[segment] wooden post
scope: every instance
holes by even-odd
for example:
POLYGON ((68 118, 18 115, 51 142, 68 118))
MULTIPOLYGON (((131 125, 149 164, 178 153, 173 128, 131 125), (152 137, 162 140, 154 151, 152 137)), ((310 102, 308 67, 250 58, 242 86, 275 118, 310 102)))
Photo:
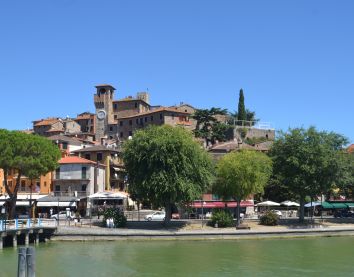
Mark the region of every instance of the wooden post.
POLYGON ((30 247, 28 248, 27 249, 26 259, 27 263, 27 277, 35 277, 35 262, 36 258, 35 257, 35 249, 32 247, 30 247))
POLYGON ((18 249, 18 270, 17 277, 26 277, 26 248, 21 247, 21 248, 18 249))

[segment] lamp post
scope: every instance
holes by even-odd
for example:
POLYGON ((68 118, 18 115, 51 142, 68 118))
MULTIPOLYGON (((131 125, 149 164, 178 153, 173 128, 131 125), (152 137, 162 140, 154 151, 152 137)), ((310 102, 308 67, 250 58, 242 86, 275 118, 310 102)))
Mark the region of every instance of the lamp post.
POLYGON ((202 215, 202 227, 203 229, 204 221, 204 205, 207 203, 205 201, 201 200, 202 215))

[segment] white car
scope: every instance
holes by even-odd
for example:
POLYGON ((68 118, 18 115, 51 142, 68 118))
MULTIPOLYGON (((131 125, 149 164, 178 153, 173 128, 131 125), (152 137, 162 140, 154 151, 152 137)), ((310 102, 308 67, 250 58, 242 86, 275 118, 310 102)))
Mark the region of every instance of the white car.
POLYGON ((157 221, 164 221, 166 215, 164 211, 159 211, 155 212, 151 214, 149 214, 145 216, 145 220, 150 221, 156 220, 157 221))
MULTIPOLYGON (((66 211, 60 211, 59 214, 59 219, 62 220, 70 220, 74 219, 74 216, 71 215, 71 213, 69 213, 69 216, 66 211)), ((58 220, 58 214, 53 214, 51 217, 51 219, 55 219, 58 220)))

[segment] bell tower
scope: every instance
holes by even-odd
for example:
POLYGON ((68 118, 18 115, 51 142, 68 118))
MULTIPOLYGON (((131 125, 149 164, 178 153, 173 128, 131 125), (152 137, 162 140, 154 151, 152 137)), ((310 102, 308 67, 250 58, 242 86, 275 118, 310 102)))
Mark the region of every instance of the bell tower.
POLYGON ((102 138, 107 138, 108 128, 108 124, 113 123, 113 105, 114 93, 115 89, 113 86, 106 84, 96 85, 96 93, 94 96, 94 102, 96 110, 96 119, 97 117, 96 124, 96 141, 101 141, 102 138))

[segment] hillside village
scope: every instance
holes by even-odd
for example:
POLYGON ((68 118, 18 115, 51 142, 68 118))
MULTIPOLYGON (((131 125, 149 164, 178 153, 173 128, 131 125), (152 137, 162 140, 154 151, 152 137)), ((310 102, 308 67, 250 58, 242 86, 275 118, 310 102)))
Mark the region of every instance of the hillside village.
MULTIPOLYGON (((33 121, 33 129, 24 131, 46 137, 60 148, 62 157, 59 161, 60 167, 54 172, 50 172, 36 180, 32 180, 26 177, 22 177, 17 200, 17 213, 28 213, 29 206, 33 215, 49 216, 52 209, 58 210, 69 209, 80 213, 83 217, 91 215, 108 201, 120 205, 126 209, 133 209, 137 206, 129 197, 127 190, 128 185, 122 158, 122 144, 133 136, 136 131, 152 125, 167 125, 184 128, 193 132, 204 124, 196 119, 195 115, 198 109, 190 104, 184 103, 174 106, 151 105, 149 92, 142 92, 116 100, 116 89, 111 85, 104 84, 95 86, 96 92, 92 95, 96 113, 86 112, 78 114, 76 118, 66 118, 50 117, 33 121), (106 196, 99 194, 106 193, 106 196)), ((227 113, 221 112, 213 116, 216 123, 226 125, 225 134, 219 139, 210 140, 202 137, 195 137, 199 142, 216 160, 227 153, 241 149, 252 149, 266 153, 270 148, 275 137, 275 130, 269 125, 263 125, 254 121, 238 121, 227 113)), ((223 205, 217 197, 206 191, 202 200, 207 202, 209 207, 218 207, 223 205)), ((7 197, 3 183, 4 173, 0 169, 0 205, 4 204, 7 197)), ((15 187, 17 174, 14 170, 8 177, 8 184, 11 189, 15 187)), ((249 207, 251 212, 254 204, 253 199, 249 199, 242 204, 243 209, 249 207)), ((194 207, 198 207, 199 203, 193 203, 194 207)))

